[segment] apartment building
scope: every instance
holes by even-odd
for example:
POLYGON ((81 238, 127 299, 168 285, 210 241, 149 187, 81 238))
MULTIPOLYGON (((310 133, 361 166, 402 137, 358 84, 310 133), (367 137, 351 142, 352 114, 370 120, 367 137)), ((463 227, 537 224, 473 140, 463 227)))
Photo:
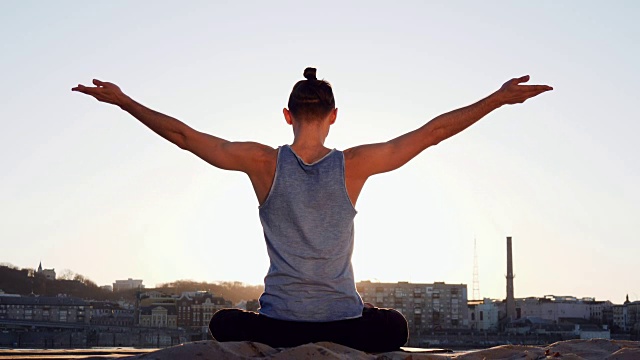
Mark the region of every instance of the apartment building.
POLYGON ((6 319, 45 322, 57 322, 83 324, 88 324, 90 319, 90 304, 81 299, 69 297, 22 296, 0 296, 0 319, 6 319))
POLYGON ((133 326, 135 323, 135 310, 131 309, 125 309, 116 303, 107 301, 91 301, 91 313, 90 324, 100 326, 127 327, 133 326))
POLYGON ((640 334, 640 301, 632 301, 624 305, 627 307, 628 318, 631 330, 635 331, 640 334))
POLYGON ((176 300, 177 312, 178 316, 177 318, 178 326, 183 327, 207 327, 212 316, 219 310, 232 307, 232 303, 221 297, 217 297, 208 292, 202 291, 185 292, 176 300))
POLYGON ((357 288, 364 302, 370 303, 377 307, 388 308, 394 308, 403 314, 408 321, 411 337, 419 336, 424 333, 440 329, 469 329, 469 319, 467 303, 467 286, 463 284, 446 284, 442 282, 436 282, 432 284, 418 284, 406 282, 390 283, 379 283, 368 281, 357 282, 357 288))

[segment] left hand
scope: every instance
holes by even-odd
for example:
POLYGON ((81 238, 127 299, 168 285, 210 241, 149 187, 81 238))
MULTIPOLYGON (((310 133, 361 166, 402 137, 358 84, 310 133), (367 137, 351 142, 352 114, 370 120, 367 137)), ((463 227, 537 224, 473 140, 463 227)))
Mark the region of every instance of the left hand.
POLYGON ((116 105, 122 107, 122 106, 128 98, 121 90, 118 86, 112 83, 100 81, 94 78, 93 83, 96 87, 89 87, 79 84, 71 90, 80 92, 91 96, 98 100, 98 101, 116 105))
POLYGON ((552 87, 545 85, 520 85, 530 80, 529 74, 519 78, 514 78, 504 83, 500 89, 493 94, 493 95, 500 105, 507 105, 521 103, 544 92, 552 90, 554 89, 552 87))

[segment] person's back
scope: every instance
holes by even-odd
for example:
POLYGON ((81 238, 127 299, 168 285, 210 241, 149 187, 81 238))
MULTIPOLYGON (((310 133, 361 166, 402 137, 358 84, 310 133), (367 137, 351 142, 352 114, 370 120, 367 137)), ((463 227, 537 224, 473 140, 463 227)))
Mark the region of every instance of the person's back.
POLYGON ((260 313, 276 319, 298 321, 333 321, 361 317, 363 304, 356 290, 351 262, 354 240, 354 218, 357 213, 348 196, 345 185, 343 152, 334 149, 318 160, 309 165, 293 151, 289 145, 279 147, 277 167, 271 191, 259 210, 270 261, 269 271, 265 279, 265 290, 260 299, 260 313))
POLYGON ((331 125, 336 121, 337 113, 330 83, 316 79, 314 68, 307 68, 304 73, 306 79, 296 83, 289 98, 288 109, 283 110, 286 122, 293 127, 294 143, 278 150, 258 143, 228 141, 194 130, 178 120, 145 107, 125 95, 116 85, 94 80, 95 87, 78 86, 72 89, 92 96, 100 101, 118 105, 162 137, 221 169, 245 172, 249 176, 260 205, 260 216, 271 261, 261 301, 260 313, 231 309, 219 310, 211 320, 209 328, 214 338, 220 341, 258 341, 274 347, 292 346, 319 341, 331 341, 365 351, 390 351, 402 346, 408 339, 407 322, 400 313, 392 309, 379 309, 369 305, 364 306, 355 289, 351 259, 353 247, 353 219, 356 213, 355 205, 366 180, 373 175, 398 169, 425 149, 460 132, 500 106, 522 102, 552 88, 544 85, 519 85, 529 80, 528 76, 508 80, 498 91, 471 105, 436 117, 420 128, 386 142, 356 146, 342 152, 329 150, 323 145, 331 125))

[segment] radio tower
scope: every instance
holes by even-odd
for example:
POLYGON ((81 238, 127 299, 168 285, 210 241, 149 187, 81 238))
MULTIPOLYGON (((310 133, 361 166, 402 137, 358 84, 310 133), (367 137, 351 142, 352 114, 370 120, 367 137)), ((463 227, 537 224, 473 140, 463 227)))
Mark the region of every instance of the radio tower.
POLYGON ((473 273, 473 299, 476 300, 481 300, 480 293, 479 283, 478 266, 478 261, 476 245, 476 240, 474 237, 474 252, 473 273))

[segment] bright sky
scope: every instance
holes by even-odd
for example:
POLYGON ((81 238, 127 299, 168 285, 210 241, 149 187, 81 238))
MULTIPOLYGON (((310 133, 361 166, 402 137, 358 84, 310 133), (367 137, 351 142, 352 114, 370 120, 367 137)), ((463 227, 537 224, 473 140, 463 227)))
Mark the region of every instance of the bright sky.
POLYGON ((71 269, 102 285, 130 277, 142 279, 147 286, 179 279, 230 280, 260 284, 269 267, 254 194, 246 175, 218 170, 157 136, 121 110, 69 90, 79 82, 88 85, 93 78, 114 82, 140 103, 183 120, 192 127, 231 140, 254 140, 274 147, 292 142, 292 131, 281 115, 291 89, 306 66, 318 67, 318 76, 332 82, 340 115, 325 145, 341 149, 364 143, 384 141, 416 128, 438 115, 481 99, 510 78, 530 74, 532 83, 549 84, 556 89, 520 105, 499 109, 463 133, 429 149, 398 171, 370 178, 357 204, 354 266, 357 280, 466 283, 472 297, 473 243, 476 238, 481 296, 505 298, 506 236, 514 236, 515 296, 574 295, 622 302, 627 292, 631 300, 640 299, 640 283, 630 276, 637 273, 639 248, 638 223, 640 208, 639 126, 637 111, 640 53, 639 2, 540 1, 533 3, 507 1, 455 2, 322 1, 316 5, 298 2, 161 2, 157 1, 51 2, 17 0, 0 2, 1 131, 0 136, 0 261, 24 267, 71 269))

